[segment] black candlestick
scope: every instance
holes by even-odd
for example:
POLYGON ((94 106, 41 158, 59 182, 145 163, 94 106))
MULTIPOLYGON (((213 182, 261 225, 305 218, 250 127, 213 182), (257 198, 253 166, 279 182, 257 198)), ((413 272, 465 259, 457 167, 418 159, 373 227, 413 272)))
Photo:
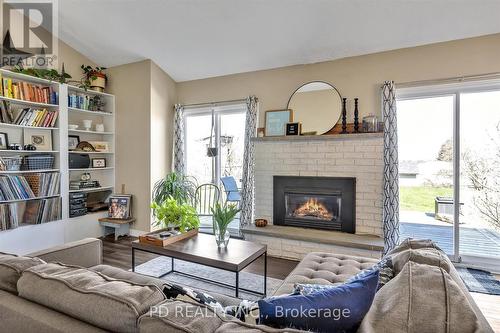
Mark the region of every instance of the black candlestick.
POLYGON ((358 102, 358 98, 355 98, 354 101, 355 101, 354 114, 354 133, 359 133, 359 117, 358 102))
POLYGON ((342 107, 342 130, 341 134, 347 134, 347 113, 346 104, 347 98, 343 98, 342 107))

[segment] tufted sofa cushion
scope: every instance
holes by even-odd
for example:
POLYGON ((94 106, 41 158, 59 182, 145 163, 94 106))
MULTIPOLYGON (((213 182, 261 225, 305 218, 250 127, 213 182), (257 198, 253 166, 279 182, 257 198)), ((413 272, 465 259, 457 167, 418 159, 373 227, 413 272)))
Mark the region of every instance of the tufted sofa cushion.
POLYGON ((379 260, 375 259, 337 254, 313 252, 306 255, 303 259, 286 279, 280 287, 274 294, 275 296, 279 295, 288 294, 292 292, 296 283, 314 284, 330 284, 342 283, 362 270, 369 268, 376 264, 379 260))

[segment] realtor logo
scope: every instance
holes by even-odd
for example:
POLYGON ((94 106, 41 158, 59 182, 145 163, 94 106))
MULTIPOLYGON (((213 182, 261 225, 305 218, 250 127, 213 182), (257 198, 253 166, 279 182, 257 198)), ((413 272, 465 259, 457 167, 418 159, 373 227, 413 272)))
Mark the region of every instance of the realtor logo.
POLYGON ((43 68, 57 68, 57 53, 58 49, 57 30, 57 0, 43 0, 33 1, 11 0, 0 0, 0 16, 2 20, 0 27, 3 40, 2 47, 0 51, 1 61, 0 67, 8 66, 10 67, 17 66, 43 68))

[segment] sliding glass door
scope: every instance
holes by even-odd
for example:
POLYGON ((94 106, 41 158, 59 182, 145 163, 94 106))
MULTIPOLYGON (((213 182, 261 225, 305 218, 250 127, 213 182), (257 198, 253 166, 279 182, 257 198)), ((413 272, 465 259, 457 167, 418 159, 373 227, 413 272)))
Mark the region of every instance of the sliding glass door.
POLYGON ((453 133, 455 96, 451 95, 442 96, 399 100, 397 104, 398 120, 398 132, 400 200, 400 231, 403 238, 408 237, 433 240, 450 256, 454 256, 454 225, 453 202, 453 151, 454 137, 453 133))
POLYGON ((500 260, 500 117, 500 90, 483 92, 465 93, 460 95, 460 144, 461 150, 460 159, 460 196, 461 206, 459 230, 460 234, 460 256, 478 256, 500 260))
POLYGON ((427 87, 398 89, 398 117, 400 189, 400 231, 402 237, 427 238, 433 239, 452 259, 483 267, 498 265, 500 257, 500 81, 482 81, 477 82, 449 84, 427 87))
POLYGON ((186 111, 185 124, 186 166, 186 173, 190 176, 194 177, 199 185, 209 183, 220 185, 220 178, 231 176, 236 180, 237 184, 241 184, 243 159, 245 124, 246 110, 241 106, 207 109, 191 109, 186 111))

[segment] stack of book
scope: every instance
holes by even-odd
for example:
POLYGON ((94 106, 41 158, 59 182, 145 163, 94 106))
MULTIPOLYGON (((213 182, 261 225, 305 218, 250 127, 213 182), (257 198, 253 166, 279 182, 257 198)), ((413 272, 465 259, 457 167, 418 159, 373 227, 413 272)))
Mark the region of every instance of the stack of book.
POLYGON ((61 217, 61 198, 51 198, 37 201, 29 201, 16 204, 0 204, 0 231, 17 228, 22 224, 39 224, 59 220, 61 217))
POLYGON ((93 100, 90 96, 82 94, 69 94, 68 97, 68 107, 81 109, 86 110, 90 110, 93 105, 93 100))
POLYGON ((0 201, 7 201, 27 199, 34 198, 35 196, 32 190, 24 176, 19 176, 10 175, 6 176, 0 176, 0 201))
POLYGON ((25 177, 31 188, 34 194, 39 197, 53 196, 59 194, 60 174, 56 172, 49 172, 47 173, 38 173, 26 175, 25 177))
POLYGON ((0 201, 9 201, 29 199, 40 197, 54 196, 59 194, 60 173, 53 172, 51 173, 45 173, 31 174, 26 176, 12 175, 4 175, 0 176, 0 201))
POLYGON ((15 82, 9 78, 2 78, 0 74, 0 95, 5 97, 22 100, 41 103, 52 104, 58 104, 58 93, 50 87, 42 86, 29 83, 21 81, 15 82))
POLYGON ((0 122, 13 124, 25 126, 42 127, 54 127, 56 123, 58 116, 58 111, 56 110, 39 109, 29 108, 25 108, 21 110, 17 113, 17 116, 13 117, 14 113, 9 109, 5 109, 2 105, 4 103, 0 103, 0 122))

